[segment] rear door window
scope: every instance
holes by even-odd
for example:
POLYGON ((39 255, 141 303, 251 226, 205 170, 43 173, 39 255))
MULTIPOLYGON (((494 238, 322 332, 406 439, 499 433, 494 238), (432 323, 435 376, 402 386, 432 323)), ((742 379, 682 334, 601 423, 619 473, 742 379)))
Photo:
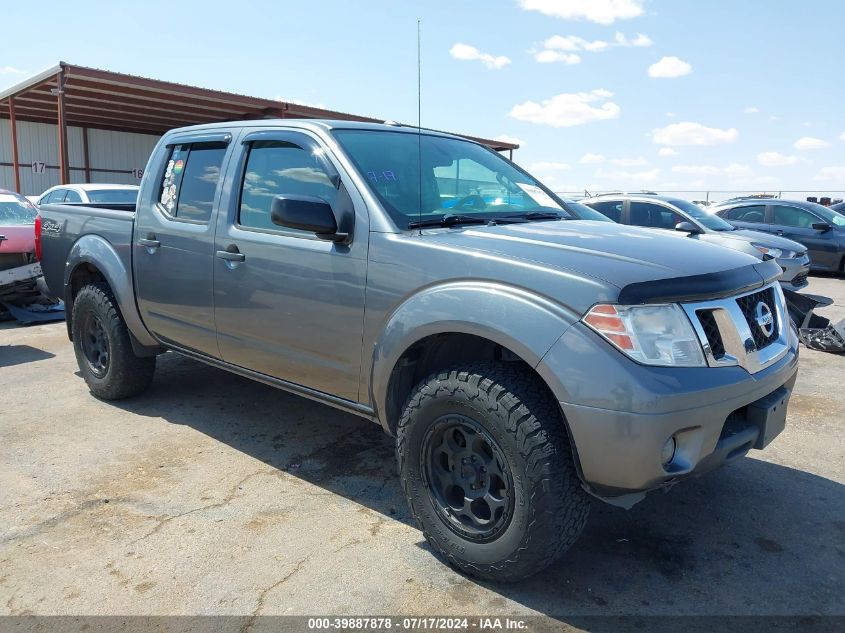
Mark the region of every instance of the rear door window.
POLYGON ((226 151, 226 142, 210 142, 209 143, 181 144, 173 146, 165 171, 161 187, 159 202, 164 211, 169 215, 178 219, 196 222, 207 223, 211 216, 218 183, 220 179, 222 164, 226 151))

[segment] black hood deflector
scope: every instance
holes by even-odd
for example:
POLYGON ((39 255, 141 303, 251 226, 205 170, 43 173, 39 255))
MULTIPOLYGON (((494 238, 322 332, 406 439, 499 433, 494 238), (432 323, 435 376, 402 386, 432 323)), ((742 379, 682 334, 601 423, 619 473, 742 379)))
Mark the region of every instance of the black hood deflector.
POLYGON ((655 303, 691 302, 717 299, 752 291, 774 281, 782 274, 782 268, 772 259, 747 266, 719 272, 690 276, 633 283, 626 286, 620 291, 618 302, 623 305, 633 305, 655 303))

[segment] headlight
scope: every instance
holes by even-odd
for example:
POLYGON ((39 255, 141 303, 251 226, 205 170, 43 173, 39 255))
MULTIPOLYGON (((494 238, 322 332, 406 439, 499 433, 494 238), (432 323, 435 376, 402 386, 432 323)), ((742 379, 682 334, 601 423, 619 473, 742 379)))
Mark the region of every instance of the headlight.
POLYGON ((773 258, 781 258, 785 253, 781 249, 775 248, 767 247, 761 244, 755 243, 751 245, 765 255, 767 255, 773 258))
POLYGON ((678 305, 622 306, 606 304, 595 305, 581 320, 621 351, 637 362, 649 365, 683 367, 701 367, 706 365, 700 342, 687 316, 678 305))

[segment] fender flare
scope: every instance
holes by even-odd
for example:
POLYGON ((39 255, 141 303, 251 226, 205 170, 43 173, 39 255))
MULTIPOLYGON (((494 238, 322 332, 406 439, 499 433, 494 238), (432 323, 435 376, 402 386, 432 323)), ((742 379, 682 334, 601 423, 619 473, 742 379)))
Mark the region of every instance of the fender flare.
POLYGON ((546 353, 578 317, 572 310, 550 299, 519 288, 499 283, 476 281, 459 281, 430 286, 403 301, 386 319, 373 351, 370 379, 370 401, 382 426, 389 431, 389 422, 386 418, 388 390, 393 369, 405 351, 415 343, 431 335, 447 333, 459 333, 479 336, 501 345, 520 357, 533 368, 537 366, 546 353))
MULTIPOLYGON (((97 269, 105 278, 114 295, 121 313, 130 333, 143 346, 153 347, 158 345, 141 320, 135 299, 132 271, 127 268, 114 246, 99 235, 87 234, 79 238, 73 245, 69 251, 64 274, 65 302, 69 309, 73 306, 69 296, 71 276, 80 266, 87 264, 97 269)), ((130 249, 132 245, 126 245, 127 259, 131 258, 130 249)), ((67 317, 68 327, 70 327, 70 313, 67 317)))

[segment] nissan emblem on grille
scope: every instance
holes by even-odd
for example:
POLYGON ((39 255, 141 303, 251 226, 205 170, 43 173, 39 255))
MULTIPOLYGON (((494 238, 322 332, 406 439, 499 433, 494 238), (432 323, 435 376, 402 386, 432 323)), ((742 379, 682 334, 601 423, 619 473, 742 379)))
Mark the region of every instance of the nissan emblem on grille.
POLYGON ((774 331, 774 322, 772 312, 768 305, 765 302, 761 301, 757 303, 755 310, 755 319, 757 325, 766 337, 770 337, 774 331))

